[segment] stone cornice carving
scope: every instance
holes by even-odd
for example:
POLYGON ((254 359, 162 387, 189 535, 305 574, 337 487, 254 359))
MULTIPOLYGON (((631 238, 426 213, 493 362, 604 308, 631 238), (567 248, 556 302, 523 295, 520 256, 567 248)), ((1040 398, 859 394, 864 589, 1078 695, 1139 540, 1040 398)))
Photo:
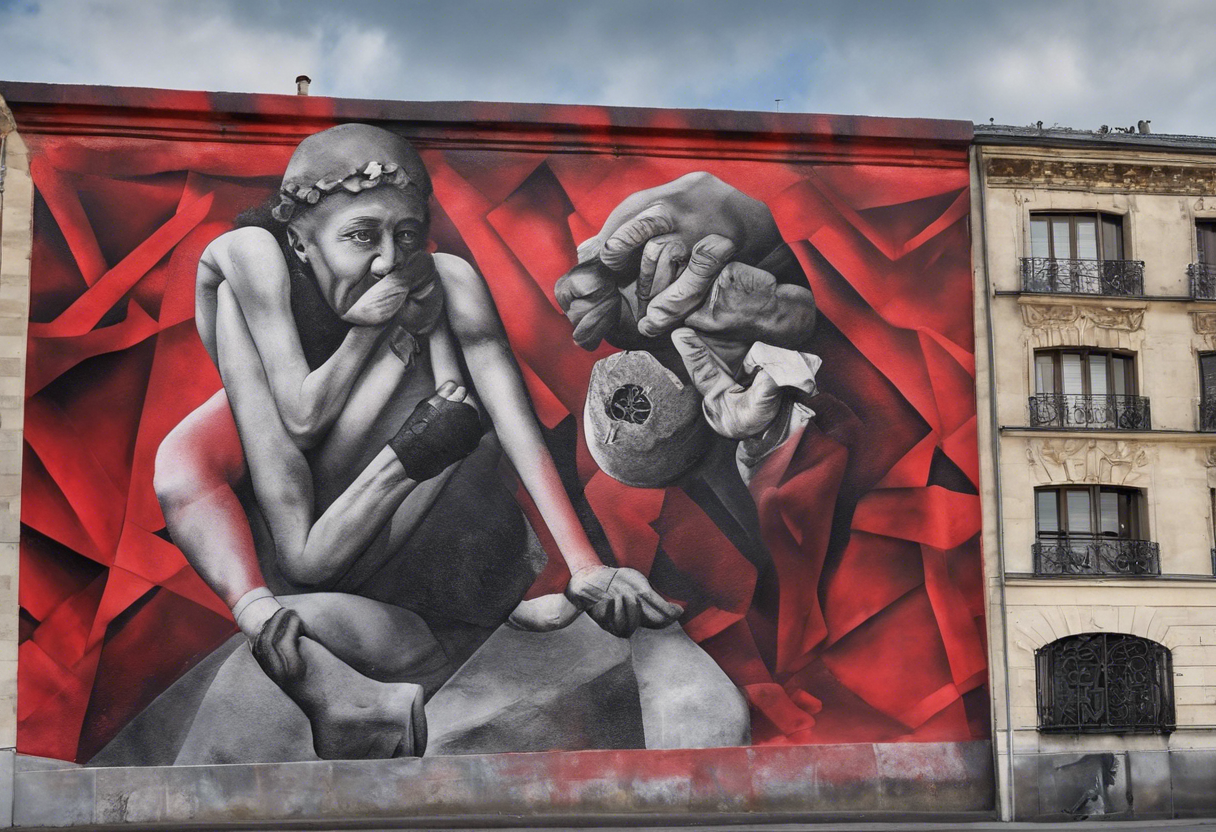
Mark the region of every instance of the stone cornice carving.
POLYGON ((1030 443, 1026 452, 1028 461, 1034 470, 1037 481, 1043 484, 1068 483, 1085 483, 1134 486, 1142 484, 1147 478, 1152 456, 1150 448, 1139 442, 1090 438, 1072 439, 1047 439, 1030 443))
POLYGON ((1131 162, 1086 162, 1057 159, 1034 159, 994 157, 987 160, 985 169, 987 181, 990 185, 1072 187, 1093 190, 1141 191, 1202 196, 1216 194, 1216 167, 1181 164, 1154 164, 1131 162))
POLYGON ((1191 311, 1191 315, 1194 332, 1200 335, 1216 335, 1216 311, 1191 311))
POLYGON ((1090 327, 1129 332, 1141 331, 1143 324, 1144 308, 1137 308, 1106 306, 1066 305, 1028 302, 1023 300, 1020 304, 1024 324, 1031 329, 1056 329, 1070 327, 1085 329, 1090 327))

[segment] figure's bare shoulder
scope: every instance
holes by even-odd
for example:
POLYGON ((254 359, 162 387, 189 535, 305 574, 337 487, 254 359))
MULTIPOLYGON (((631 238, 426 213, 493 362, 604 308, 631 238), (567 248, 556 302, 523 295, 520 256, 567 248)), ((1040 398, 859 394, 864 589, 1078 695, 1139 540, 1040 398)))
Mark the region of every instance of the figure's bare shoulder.
POLYGON ((465 341, 501 337, 501 324, 491 295, 485 281, 472 265, 462 258, 451 254, 437 253, 433 256, 436 271, 444 292, 448 319, 454 332, 460 340, 465 341))
POLYGON ((433 260, 436 271, 444 288, 466 286, 485 286, 484 280, 477 272, 470 263, 458 256, 445 253, 434 253, 433 260))

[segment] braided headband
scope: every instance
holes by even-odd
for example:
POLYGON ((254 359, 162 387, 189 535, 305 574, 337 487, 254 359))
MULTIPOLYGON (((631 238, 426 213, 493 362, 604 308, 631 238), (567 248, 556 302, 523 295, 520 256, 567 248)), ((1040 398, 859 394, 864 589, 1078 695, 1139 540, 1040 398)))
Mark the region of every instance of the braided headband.
POLYGON ((295 150, 288 164, 280 190, 280 201, 272 210, 273 217, 282 222, 288 222, 302 206, 315 205, 321 197, 341 189, 353 193, 386 184, 404 190, 413 186, 425 200, 432 192, 429 176, 418 154, 404 138, 381 128, 369 125, 352 123, 337 126, 306 137, 295 150))

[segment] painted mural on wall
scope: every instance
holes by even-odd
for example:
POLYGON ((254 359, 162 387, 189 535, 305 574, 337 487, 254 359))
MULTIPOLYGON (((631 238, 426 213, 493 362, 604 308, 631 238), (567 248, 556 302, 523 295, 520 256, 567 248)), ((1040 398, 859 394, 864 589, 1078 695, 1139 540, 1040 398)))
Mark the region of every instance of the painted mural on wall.
POLYGON ((34 136, 35 223, 22 514, 18 751, 103 766, 586 749, 965 740, 987 737, 966 156, 918 164, 779 161, 507 150, 406 141, 395 126, 348 123, 318 130, 296 145, 34 136))

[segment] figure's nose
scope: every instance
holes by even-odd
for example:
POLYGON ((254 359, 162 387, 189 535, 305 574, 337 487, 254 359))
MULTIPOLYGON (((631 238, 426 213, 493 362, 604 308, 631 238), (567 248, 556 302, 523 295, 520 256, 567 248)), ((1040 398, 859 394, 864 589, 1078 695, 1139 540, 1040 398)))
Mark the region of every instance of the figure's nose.
POLYGON ((372 274, 378 278, 383 278, 399 266, 403 259, 394 239, 390 235, 386 235, 382 241, 371 266, 372 274))

